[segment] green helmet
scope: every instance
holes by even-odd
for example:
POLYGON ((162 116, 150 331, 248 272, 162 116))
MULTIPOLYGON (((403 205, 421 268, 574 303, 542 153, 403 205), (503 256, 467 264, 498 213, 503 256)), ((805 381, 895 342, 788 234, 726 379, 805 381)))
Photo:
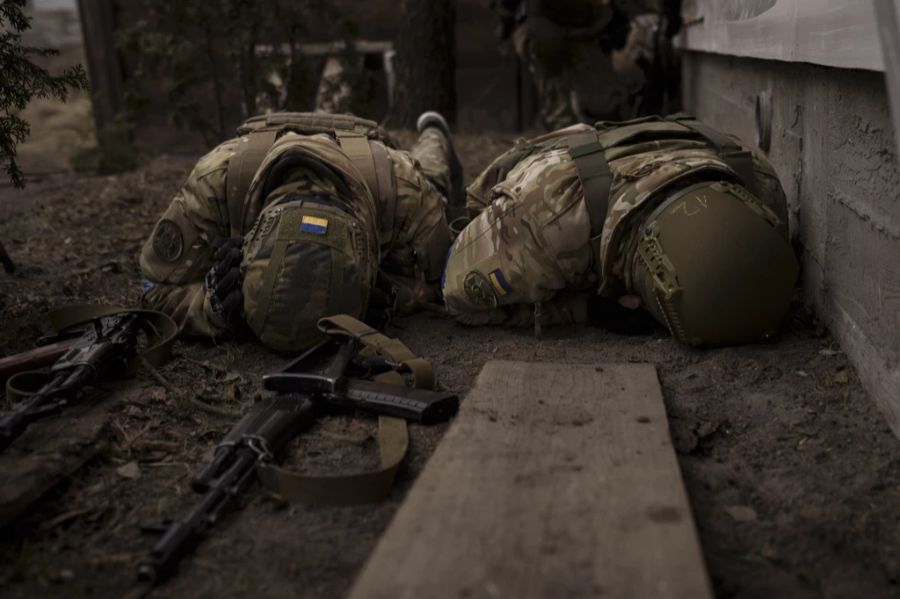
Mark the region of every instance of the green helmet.
POLYGON ((632 264, 631 280, 648 310, 681 341, 693 345, 717 346, 757 341, 775 334, 788 308, 800 267, 790 243, 786 224, 745 188, 729 182, 702 182, 675 191, 643 220, 632 264))
POLYGON ((244 242, 243 281, 244 306, 247 322, 260 341, 270 348, 281 351, 305 350, 323 338, 316 325, 320 318, 336 314, 347 314, 360 319, 365 312, 376 275, 377 263, 377 245, 372 228, 360 219, 349 206, 334 198, 321 195, 301 197, 289 195, 265 208, 244 242))

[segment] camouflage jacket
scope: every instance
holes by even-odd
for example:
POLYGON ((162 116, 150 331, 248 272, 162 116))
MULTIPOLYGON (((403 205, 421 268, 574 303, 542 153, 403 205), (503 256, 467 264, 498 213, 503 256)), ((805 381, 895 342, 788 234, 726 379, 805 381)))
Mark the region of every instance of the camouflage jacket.
MULTIPOLYGON (((591 222, 579 175, 567 148, 557 143, 572 134, 592 130, 588 125, 577 125, 531 140, 522 140, 485 170, 467 190, 469 212, 479 214, 453 244, 445 282, 445 295, 449 312, 470 323, 522 320, 508 309, 502 314, 489 312, 491 307, 535 304, 564 299, 565 307, 548 315, 548 322, 582 321, 585 307, 573 299, 593 292, 613 296, 633 290, 629 265, 638 240, 635 224, 665 196, 660 192, 674 183, 700 176, 735 180, 737 175, 706 140, 694 135, 653 135, 652 129, 634 142, 614 146, 605 152, 612 176, 608 211, 599 238, 591 238, 591 222), (473 278, 464 282, 449 280, 453 277, 467 277, 468 270, 478 270, 487 275, 485 268, 501 280, 473 278), (449 292, 451 287, 466 288, 465 295, 449 292)), ((758 150, 743 145, 753 153, 753 170, 757 180, 759 200, 787 223, 786 198, 772 166, 758 150)), ((625 131, 614 124, 600 131, 625 131)), ((672 128, 678 126, 665 122, 651 127, 672 128)))
MULTIPOLYGON (((203 280, 212 263, 213 239, 229 236, 231 226, 225 191, 228 164, 241 140, 237 138, 224 142, 200 159, 145 243, 140 256, 141 269, 147 280, 143 303, 171 315, 186 333, 216 336, 227 332, 226 325, 210 312, 203 280)), ((441 195, 420 171, 416 162, 405 152, 387 148, 391 160, 396 193, 393 230, 389 239, 379 239, 381 262, 393 273, 417 282, 427 278, 420 265, 429 261, 428 253, 445 252, 449 240, 441 195), (448 240, 442 246, 433 242, 435 238, 448 240)), ((276 141, 251 183, 239 228, 246 236, 265 206, 289 193, 314 193, 339 194, 332 182, 307 169, 295 169, 284 176, 279 185, 264 195, 261 184, 278 155, 299 148, 336 170, 350 183, 351 204, 366 212, 373 223, 377 223, 381 208, 368 190, 363 178, 331 136, 324 134, 308 136, 286 131, 276 141)))

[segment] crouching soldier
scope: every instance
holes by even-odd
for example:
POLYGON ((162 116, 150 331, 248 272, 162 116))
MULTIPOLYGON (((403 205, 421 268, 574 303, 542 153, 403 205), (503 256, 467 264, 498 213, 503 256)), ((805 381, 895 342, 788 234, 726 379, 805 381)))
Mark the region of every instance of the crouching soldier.
POLYGON ((666 62, 669 51, 667 40, 677 33, 681 25, 681 0, 493 0, 492 4, 500 23, 500 37, 511 38, 516 52, 523 64, 527 66, 537 90, 540 125, 553 129, 579 122, 628 118, 660 111, 667 90, 663 84, 668 77, 655 66, 666 62))
POLYGON ((185 333, 221 337, 247 325, 261 342, 274 350, 302 350, 318 341, 317 320, 325 315, 344 313, 363 318, 374 308, 387 308, 386 293, 399 293, 400 310, 412 310, 417 304, 436 300, 442 268, 451 239, 445 215, 447 204, 461 186, 461 172, 445 120, 436 113, 424 113, 419 120, 420 137, 411 152, 396 151, 375 123, 347 115, 277 113, 251 119, 238 130, 239 137, 223 143, 200 160, 142 248, 140 264, 147 281, 143 304, 171 315, 185 333))
POLYGON ((513 324, 607 323, 615 326, 641 306, 680 341, 692 345, 726 345, 765 339, 776 332, 789 306, 799 267, 790 242, 785 196, 773 168, 760 153, 684 114, 666 118, 652 117, 619 124, 576 125, 518 145, 497 159, 469 188, 467 206, 477 215, 451 246, 443 291, 449 313, 468 324, 508 323, 513 324))

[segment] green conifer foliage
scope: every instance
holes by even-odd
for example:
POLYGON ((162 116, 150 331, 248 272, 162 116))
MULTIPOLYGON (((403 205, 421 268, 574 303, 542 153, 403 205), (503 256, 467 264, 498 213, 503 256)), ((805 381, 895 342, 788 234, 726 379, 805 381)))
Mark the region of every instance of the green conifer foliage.
POLYGON ((18 144, 22 143, 30 133, 30 125, 18 115, 33 98, 56 98, 65 102, 71 90, 88 88, 87 77, 81 65, 66 69, 56 77, 35 63, 33 59, 57 55, 57 50, 25 46, 22 42, 22 33, 31 27, 30 19, 24 12, 26 0, 0 0, 0 163, 15 186, 22 187, 26 179, 16 160, 18 144))

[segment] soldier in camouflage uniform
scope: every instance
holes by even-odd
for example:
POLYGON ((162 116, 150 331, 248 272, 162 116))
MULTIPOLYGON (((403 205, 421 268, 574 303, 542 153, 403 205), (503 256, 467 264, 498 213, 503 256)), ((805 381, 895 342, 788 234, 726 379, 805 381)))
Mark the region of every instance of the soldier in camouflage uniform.
POLYGON ((468 208, 477 215, 451 246, 443 290, 448 311, 465 324, 557 324, 613 321, 642 306, 678 339, 692 345, 723 345, 758 340, 774 334, 788 308, 799 268, 790 243, 785 195, 771 165, 760 152, 684 114, 666 118, 653 117, 620 124, 576 125, 531 141, 520 141, 482 173, 468 189, 468 208))
POLYGON ((657 94, 664 91, 657 86, 648 86, 648 79, 660 76, 652 67, 658 60, 653 54, 666 51, 664 36, 670 38, 680 27, 680 0, 494 0, 493 4, 501 23, 501 38, 511 37, 517 55, 528 68, 537 89, 540 124, 549 129, 556 129, 580 122, 593 122, 597 120, 619 120, 659 111, 659 100, 641 97, 651 90, 657 94))
POLYGON ((143 305, 170 314, 185 333, 220 337, 247 325, 264 344, 276 350, 306 349, 320 338, 315 324, 320 317, 341 312, 363 318, 375 290, 387 287, 380 281, 389 280, 391 291, 401 290, 401 310, 437 299, 437 286, 451 239, 444 211, 462 177, 445 121, 435 113, 425 113, 420 120, 420 137, 410 153, 394 149, 375 123, 349 116, 302 113, 280 113, 252 119, 239 130, 240 137, 224 142, 200 160, 143 247, 139 262, 146 279, 143 305))

